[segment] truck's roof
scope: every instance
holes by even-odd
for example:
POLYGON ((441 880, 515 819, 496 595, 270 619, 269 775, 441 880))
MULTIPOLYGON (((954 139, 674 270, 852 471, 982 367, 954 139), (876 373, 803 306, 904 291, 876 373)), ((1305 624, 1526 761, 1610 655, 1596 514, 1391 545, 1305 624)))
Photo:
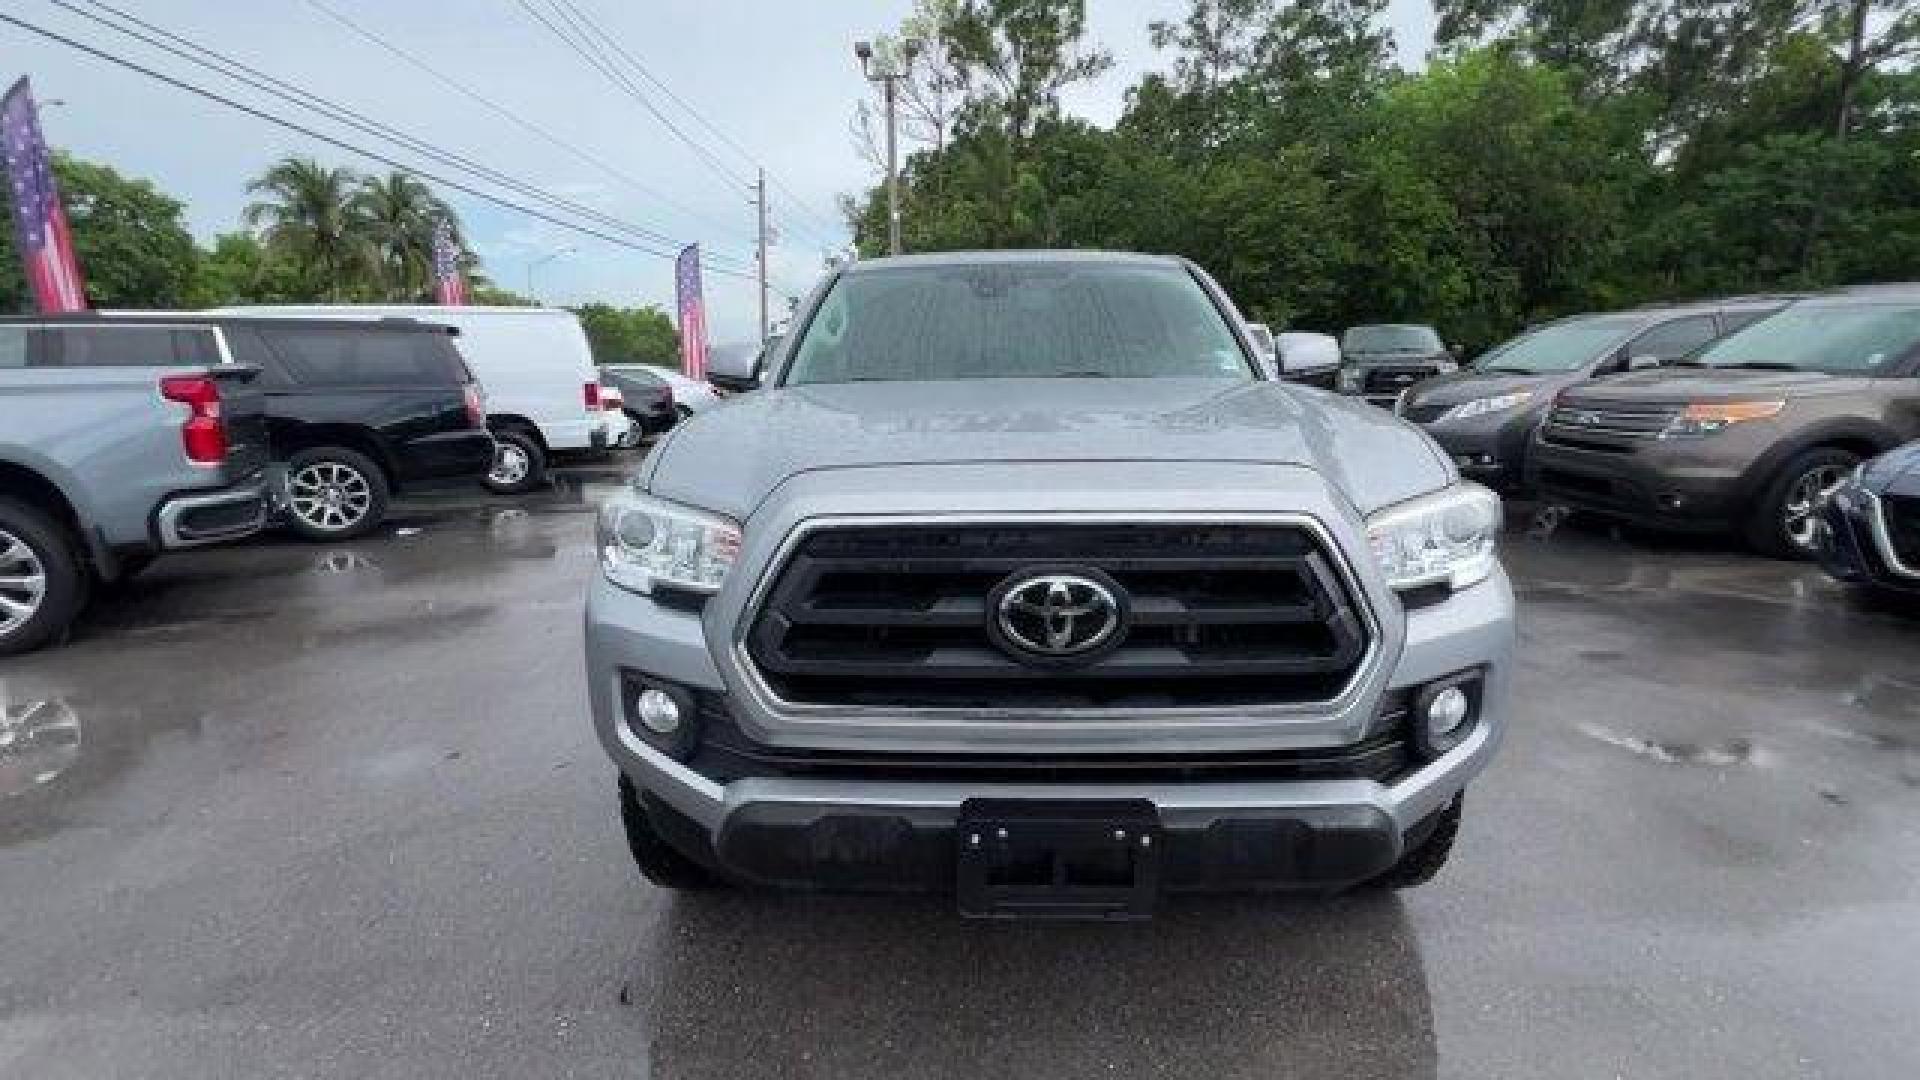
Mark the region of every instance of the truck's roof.
POLYGON ((976 250, 918 254, 859 260, 846 266, 844 272, 848 274, 884 273, 890 270, 913 268, 1065 263, 1166 266, 1175 267, 1183 265, 1182 260, 1172 256, 1117 251, 1050 249, 1011 249, 1007 250, 976 250))

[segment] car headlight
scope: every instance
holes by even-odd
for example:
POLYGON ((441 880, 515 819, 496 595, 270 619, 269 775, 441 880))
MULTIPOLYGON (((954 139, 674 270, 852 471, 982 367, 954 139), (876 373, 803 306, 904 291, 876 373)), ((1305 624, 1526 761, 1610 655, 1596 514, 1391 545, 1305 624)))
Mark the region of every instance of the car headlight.
POLYGON ((1398 591, 1439 583, 1459 590, 1485 579, 1493 570, 1502 523, 1501 501, 1494 492, 1478 484, 1462 482, 1444 490, 1381 510, 1365 523, 1369 545, 1390 587, 1398 591))
POLYGON ((1356 367, 1344 366, 1338 371, 1337 382, 1338 390, 1343 393, 1357 393, 1362 389, 1364 382, 1364 376, 1362 371, 1356 367))
POLYGON ((613 498, 603 506, 598 517, 597 544, 603 573, 611 583, 637 593, 650 594, 656 586, 709 595, 718 590, 737 557, 741 541, 740 525, 724 517, 628 491, 613 498))
POLYGON ((1518 391, 1509 393, 1466 401, 1452 407, 1439 417, 1439 421, 1461 420, 1513 409, 1528 402, 1533 396, 1531 391, 1518 391))
POLYGON ((1737 402, 1688 405, 1677 415, 1670 420, 1658 437, 1665 439, 1704 438, 1736 423, 1770 418, 1780 413, 1784 407, 1784 400, 1759 400, 1737 402))

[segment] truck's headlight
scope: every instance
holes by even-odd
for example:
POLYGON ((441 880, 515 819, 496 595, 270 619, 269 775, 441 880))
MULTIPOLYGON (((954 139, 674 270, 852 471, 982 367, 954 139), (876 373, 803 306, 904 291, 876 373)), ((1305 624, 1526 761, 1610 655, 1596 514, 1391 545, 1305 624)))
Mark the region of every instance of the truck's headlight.
POLYGON ((1443 582, 1458 590, 1486 578, 1495 564, 1498 538, 1503 523, 1500 497, 1481 485, 1463 481, 1444 490, 1381 510, 1366 522, 1369 545, 1390 586, 1400 591, 1443 582))
POLYGON ((1783 410, 1785 402, 1781 400, 1761 400, 1689 405, 1670 420, 1660 435, 1660 439, 1680 439, 1705 437, 1737 423, 1774 417, 1783 410))
POLYGON ((608 501, 601 509, 596 530, 601 567, 609 581, 634 592, 648 594, 657 586, 705 594, 716 592, 735 561, 741 542, 741 527, 724 517, 628 491, 608 501))
POLYGON ((1451 407, 1438 419, 1442 421, 1461 420, 1508 410, 1524 404, 1532 398, 1531 391, 1518 391, 1500 395, 1470 400, 1451 407))

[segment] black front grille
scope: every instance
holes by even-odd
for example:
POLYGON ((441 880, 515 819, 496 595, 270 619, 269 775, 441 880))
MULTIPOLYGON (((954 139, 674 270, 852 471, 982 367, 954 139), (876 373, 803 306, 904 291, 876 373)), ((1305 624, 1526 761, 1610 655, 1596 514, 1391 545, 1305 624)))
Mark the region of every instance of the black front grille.
POLYGON ((1364 392, 1376 394, 1397 393, 1437 374, 1437 369, 1432 367, 1395 367, 1391 368, 1368 368, 1364 370, 1364 392))
POLYGON ((1920 567, 1920 497, 1905 495, 1887 495, 1882 497, 1889 536, 1896 555, 1908 568, 1920 567))
POLYGON ((865 526, 816 531, 801 541, 768 593, 749 634, 748 651, 772 690, 787 702, 847 706, 991 708, 1151 708, 1309 702, 1337 697, 1365 654, 1367 632, 1354 602, 1313 533, 1294 525, 1193 523, 1047 524, 865 526), (1099 571, 1125 592, 1130 612, 1121 644, 1080 666, 1035 665, 996 645, 989 628, 989 593, 1012 576, 1037 569, 1099 571))

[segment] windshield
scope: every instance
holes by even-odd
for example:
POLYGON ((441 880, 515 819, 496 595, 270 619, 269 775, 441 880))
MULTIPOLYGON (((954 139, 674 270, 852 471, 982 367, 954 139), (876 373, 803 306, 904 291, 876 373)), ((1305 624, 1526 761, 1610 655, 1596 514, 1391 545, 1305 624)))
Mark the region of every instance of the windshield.
POLYGON ((1792 307, 1748 327, 1710 347, 1697 358, 1697 363, 1717 367, 1761 367, 1872 375, 1895 363, 1920 343, 1920 305, 1868 304, 1838 306, 1824 304, 1792 307))
POLYGON ((1439 352, 1445 349, 1438 335, 1430 326, 1382 324, 1351 327, 1343 334, 1342 347, 1345 352, 1373 352, 1406 351, 1439 352))
POLYGON ((1473 366, 1478 370, 1529 374, 1569 371, 1582 367, 1613 347, 1643 320, 1623 316, 1619 318, 1586 318, 1555 323, 1519 337, 1481 357, 1473 366))
POLYGON ((838 280, 802 333, 785 380, 788 385, 869 381, 1076 377, 1252 379, 1253 373, 1227 322, 1191 274, 1172 264, 1057 262, 933 265, 848 273, 838 280))

